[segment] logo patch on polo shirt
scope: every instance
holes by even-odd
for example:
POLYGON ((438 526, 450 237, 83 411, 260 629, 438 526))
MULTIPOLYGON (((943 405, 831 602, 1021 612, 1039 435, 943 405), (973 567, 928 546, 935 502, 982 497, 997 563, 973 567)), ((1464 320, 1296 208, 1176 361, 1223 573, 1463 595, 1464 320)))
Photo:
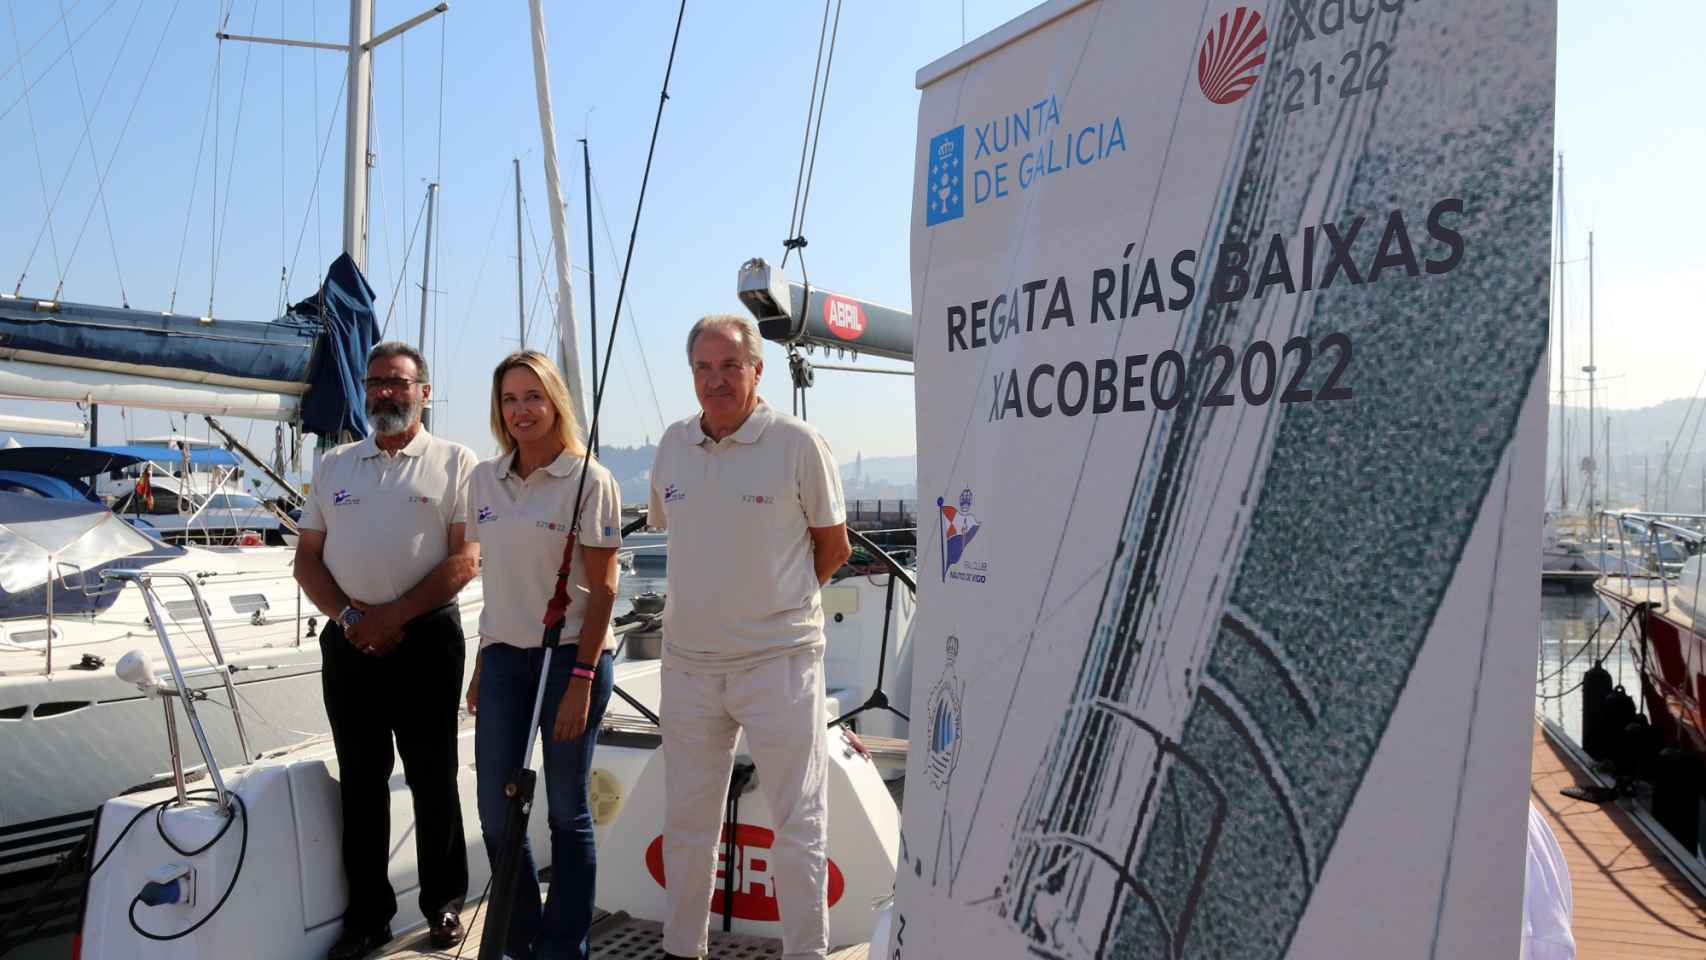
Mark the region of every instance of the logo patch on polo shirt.
POLYGON ((347 489, 339 489, 333 493, 333 506, 359 505, 360 499, 351 495, 347 489))
POLYGON ((410 495, 407 499, 409 503, 420 504, 431 504, 436 502, 434 498, 418 495, 410 495))
POLYGON ((613 528, 607 525, 602 528, 603 536, 605 537, 609 537, 613 535, 613 528))
POLYGON ((546 521, 542 520, 536 522, 536 528, 552 531, 568 531, 570 524, 554 521, 546 521))
POLYGON ((778 502, 778 498, 773 495, 749 494, 742 497, 743 502, 752 503, 763 505, 772 505, 778 502))
POLYGON ((477 512, 477 524, 483 524, 495 521, 496 515, 492 508, 488 505, 482 505, 477 512))
POLYGON ((678 502, 685 499, 685 493, 672 483, 666 486, 664 493, 664 502, 669 503, 678 502))

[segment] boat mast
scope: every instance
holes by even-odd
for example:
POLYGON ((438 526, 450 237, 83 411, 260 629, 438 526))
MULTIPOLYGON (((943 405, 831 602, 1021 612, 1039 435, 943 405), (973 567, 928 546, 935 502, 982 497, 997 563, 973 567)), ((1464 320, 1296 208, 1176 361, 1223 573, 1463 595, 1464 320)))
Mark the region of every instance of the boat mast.
POLYGON ((526 350, 526 294, 523 275, 522 219, 521 182, 519 156, 511 160, 514 166, 516 222, 516 249, 518 304, 518 325, 519 349, 526 350))
POLYGON ((373 158, 370 150, 371 52, 386 42, 448 10, 448 2, 439 2, 429 9, 375 36, 373 32, 374 0, 349 0, 349 40, 347 44, 230 34, 223 31, 215 34, 218 39, 337 51, 347 54, 348 64, 346 83, 346 146, 344 160, 343 249, 365 273, 367 226, 368 182, 373 158))
POLYGON ((1590 230, 1588 239, 1589 323, 1589 363, 1581 369, 1588 375, 1589 411, 1588 434, 1588 453, 1582 462, 1586 475, 1588 512, 1591 518, 1596 509, 1595 498, 1597 487, 1595 480, 1596 466, 1593 455, 1595 450, 1595 377, 1596 369, 1594 357, 1594 289, 1593 254, 1593 234, 1590 230))
POLYGON ((1612 474, 1613 468, 1611 446, 1611 418, 1607 414, 1605 426, 1605 474, 1604 495, 1601 505, 1610 506, 1613 494, 1612 485, 1612 474))
POLYGON ((1567 365, 1565 361, 1565 226, 1564 161, 1561 152, 1558 159, 1558 245, 1557 264, 1558 284, 1557 323, 1558 327, 1559 411, 1559 447, 1560 515, 1569 510, 1568 481, 1569 477, 1566 410, 1566 377, 1567 365))
MULTIPOLYGON (((430 272, 436 200, 439 183, 431 182, 428 186, 425 245, 423 255, 421 290, 421 307, 419 339, 417 345, 424 355, 427 350, 427 331, 430 272)), ((422 411, 422 426, 430 430, 430 402, 422 411)))
POLYGON ((366 211, 371 155, 369 147, 369 115, 371 79, 371 48, 373 13, 373 0, 351 0, 348 51, 349 62, 346 89, 346 144, 344 174, 343 248, 364 273, 366 268, 366 211))
POLYGON ((547 196, 558 294, 556 323, 559 366, 568 387, 570 403, 582 441, 586 442, 589 423, 583 392, 565 218, 566 206, 562 194, 556 144, 554 116, 549 84, 549 73, 542 0, 530 0, 532 47, 547 196))
MULTIPOLYGON (((596 307, 596 282, 593 237, 591 177, 589 143, 585 137, 579 141, 583 148, 583 174, 584 200, 586 211, 587 266, 589 295, 589 323, 591 339, 591 355, 592 395, 596 404, 600 390, 598 352, 598 335, 596 307)), ((595 456, 599 455, 598 439, 595 432, 588 440, 595 456)))

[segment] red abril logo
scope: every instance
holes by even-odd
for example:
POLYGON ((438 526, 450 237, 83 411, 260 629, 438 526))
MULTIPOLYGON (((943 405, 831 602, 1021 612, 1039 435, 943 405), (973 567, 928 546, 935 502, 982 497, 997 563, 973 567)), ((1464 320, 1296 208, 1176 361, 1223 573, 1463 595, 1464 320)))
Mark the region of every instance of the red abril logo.
POLYGON ((1197 74, 1200 89, 1206 98, 1216 104, 1229 104, 1243 98, 1258 80, 1258 69, 1265 61, 1265 44, 1269 35, 1258 12, 1241 6, 1229 14, 1223 13, 1205 37, 1198 57, 1197 74))
POLYGON ((831 332, 838 337, 848 340, 857 340, 866 328, 866 318, 860 305, 855 301, 834 295, 828 295, 824 304, 824 322, 831 332))
MULTIPOLYGON (((775 923, 781 917, 769 857, 775 834, 769 829, 747 824, 735 824, 733 916, 744 920, 775 923)), ((723 912, 724 874, 731 866, 726 859, 729 826, 725 824, 717 847, 718 867, 711 905, 712 915, 723 912)), ((663 837, 659 835, 646 847, 645 860, 648 871, 660 887, 667 887, 662 852, 663 837)), ((845 887, 844 878, 836 863, 828 861, 827 905, 833 907, 842 897, 845 887)))

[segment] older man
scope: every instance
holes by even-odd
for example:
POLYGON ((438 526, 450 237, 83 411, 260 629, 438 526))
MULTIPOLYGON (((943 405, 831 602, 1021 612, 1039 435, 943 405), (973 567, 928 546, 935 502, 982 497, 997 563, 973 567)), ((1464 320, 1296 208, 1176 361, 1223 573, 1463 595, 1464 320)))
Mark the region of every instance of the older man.
POLYGON ((343 859, 349 894, 342 932, 328 960, 351 960, 368 955, 392 938, 388 923, 398 908, 388 877, 390 780, 396 755, 400 755, 414 804, 421 907, 436 947, 455 946, 464 936, 458 917, 469 878, 458 794, 456 729, 465 647, 455 596, 478 572, 478 545, 464 538, 464 497, 476 457, 469 448, 429 435, 419 419, 431 389, 427 364, 417 349, 388 341, 372 348, 366 371, 366 410, 375 432, 365 440, 337 447, 323 455, 303 511, 295 577, 314 604, 331 619, 320 636, 324 701, 335 741, 343 809, 343 859))
POLYGON ((688 334, 687 351, 702 412, 670 426, 660 439, 651 476, 651 526, 670 530, 661 712, 667 790, 664 853, 669 905, 662 948, 672 957, 704 957, 719 830, 738 736, 743 730, 776 826, 771 864, 784 932, 784 957, 823 957, 827 951, 827 761, 822 612, 818 590, 849 556, 840 476, 826 443, 811 425, 773 410, 756 392, 763 368, 760 334, 751 321, 731 314, 700 319, 688 334))

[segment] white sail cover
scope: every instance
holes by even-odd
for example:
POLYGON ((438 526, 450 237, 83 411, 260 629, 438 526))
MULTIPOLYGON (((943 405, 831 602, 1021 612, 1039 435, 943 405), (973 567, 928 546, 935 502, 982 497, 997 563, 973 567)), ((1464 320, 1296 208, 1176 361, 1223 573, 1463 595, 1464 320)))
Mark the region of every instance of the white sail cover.
POLYGON ((571 271, 556 145, 554 118, 549 82, 546 36, 541 0, 530 0, 531 36, 548 203, 553 241, 554 269, 557 280, 557 327, 559 343, 558 362, 567 384, 580 439, 585 443, 590 427, 587 407, 583 392, 571 280, 571 271))
POLYGON ((1520 938, 1543 465, 1555 16, 1550 0, 1273 0, 1056 0, 923 70, 912 234, 921 497, 938 509, 922 523, 913 720, 894 941, 901 957, 1517 957, 1520 938))

